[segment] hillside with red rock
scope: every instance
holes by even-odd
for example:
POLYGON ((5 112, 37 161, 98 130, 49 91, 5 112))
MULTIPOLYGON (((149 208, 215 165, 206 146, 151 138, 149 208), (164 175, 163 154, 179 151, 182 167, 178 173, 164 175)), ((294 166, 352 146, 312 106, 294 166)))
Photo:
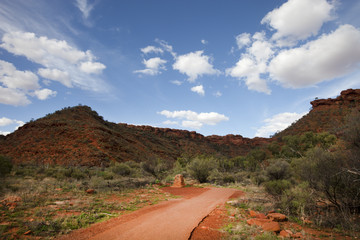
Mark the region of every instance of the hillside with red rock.
MULTIPOLYGON (((272 141, 272 139, 262 138, 245 138, 239 135, 218 136, 214 135, 206 137, 193 131, 164 128, 157 128, 149 126, 136 126, 121 123, 117 124, 106 121, 88 106, 77 106, 62 109, 37 120, 29 122, 8 136, 0 138, 0 154, 10 156, 15 163, 27 163, 73 165, 106 166, 112 161, 124 162, 132 160, 138 162, 153 158, 159 158, 174 161, 185 152, 190 155, 201 154, 214 154, 226 157, 233 157, 246 154, 256 147, 261 147, 272 141)), ((341 133, 341 127, 349 113, 354 109, 360 110, 360 89, 350 89, 341 92, 340 96, 334 99, 321 99, 312 101, 312 110, 302 118, 280 133, 276 134, 275 139, 284 136, 301 134, 308 131, 318 132, 327 131, 337 134, 341 133)))
POLYGON ((308 131, 317 132, 329 132, 337 135, 341 134, 343 125, 346 120, 346 116, 352 111, 356 109, 360 112, 360 89, 349 89, 341 92, 339 96, 335 98, 323 99, 317 99, 311 102, 312 108, 308 114, 304 116, 296 122, 295 122, 289 127, 276 135, 276 137, 281 137, 289 135, 299 135, 304 133, 308 131))
POLYGON ((0 140, 0 154, 10 156, 15 163, 59 164, 64 165, 79 165, 96 166, 107 165, 112 161, 122 162, 132 160, 138 162, 153 158, 159 158, 174 161, 183 153, 194 154, 216 154, 231 157, 245 154, 255 147, 267 143, 267 139, 258 138, 254 139, 243 138, 242 136, 230 135, 224 137, 216 136, 206 137, 195 132, 164 128, 156 128, 149 126, 136 126, 125 124, 117 124, 106 121, 89 107, 85 106, 68 107, 26 124, 13 133, 0 140))

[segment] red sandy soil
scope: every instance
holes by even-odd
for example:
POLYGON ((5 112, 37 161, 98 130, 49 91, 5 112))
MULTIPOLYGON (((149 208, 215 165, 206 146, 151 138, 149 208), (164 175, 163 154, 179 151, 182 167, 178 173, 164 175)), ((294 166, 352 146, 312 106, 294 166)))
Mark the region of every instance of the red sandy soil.
MULTIPOLYGON (((184 197, 179 199, 175 199, 152 206, 146 207, 135 212, 112 219, 108 221, 96 224, 88 228, 75 231, 68 235, 61 237, 60 239, 69 239, 73 240, 82 239, 105 239, 109 240, 114 239, 129 239, 134 240, 139 239, 143 240, 150 239, 188 239, 195 228, 212 212, 218 207, 222 205, 229 198, 239 191, 234 189, 216 188, 195 188, 191 187, 181 188, 174 188, 166 187, 161 190, 184 197)), ((195 238, 198 234, 195 229, 193 239, 202 239, 200 238, 195 238)))

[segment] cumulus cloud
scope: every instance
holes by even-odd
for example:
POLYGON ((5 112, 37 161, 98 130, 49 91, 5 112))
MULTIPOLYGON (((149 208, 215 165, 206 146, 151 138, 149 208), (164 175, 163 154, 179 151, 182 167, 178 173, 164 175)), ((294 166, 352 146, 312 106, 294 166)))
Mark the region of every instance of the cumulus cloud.
POLYGON ((189 77, 187 81, 193 82, 199 77, 206 74, 207 75, 211 75, 218 74, 221 72, 218 70, 214 69, 213 65, 210 62, 211 58, 207 55, 203 55, 203 51, 195 51, 197 52, 192 52, 177 57, 175 63, 173 64, 173 68, 174 70, 178 70, 180 73, 185 74, 189 77))
POLYGON ((82 13, 84 18, 87 19, 89 16, 94 7, 94 5, 90 4, 89 4, 87 0, 76 0, 76 5, 82 13))
POLYGON ((157 75, 161 73, 160 69, 161 70, 166 70, 165 65, 165 64, 167 61, 162 59, 158 57, 154 57, 156 58, 151 58, 147 60, 144 59, 143 62, 146 68, 142 70, 137 70, 133 72, 135 73, 139 73, 149 75, 157 75))
POLYGON ((57 93, 56 91, 53 91, 49 89, 44 88, 46 89, 35 90, 34 93, 34 95, 40 100, 45 100, 49 98, 50 97, 55 97, 57 93))
POLYGON ((17 89, 4 88, 0 86, 0 103, 9 105, 18 106, 24 106, 30 104, 31 102, 27 97, 25 93, 17 89))
POLYGON ((323 36, 300 47, 282 51, 277 56, 273 58, 269 65, 269 71, 272 78, 280 82, 283 86, 288 87, 297 88, 310 86, 321 82, 343 76, 353 71, 358 68, 360 61, 360 30, 350 25, 342 25, 335 31, 329 34, 323 36))
POLYGON ((60 82, 67 86, 75 86, 86 90, 99 91, 103 91, 107 90, 106 84, 100 79, 93 75, 96 74, 100 74, 105 67, 102 63, 96 62, 95 56, 89 51, 81 51, 71 46, 65 41, 54 39, 49 39, 45 36, 37 37, 34 33, 26 32, 10 32, 4 34, 0 47, 15 55, 24 56, 30 61, 44 66, 38 72, 44 75, 52 76, 47 79, 59 81, 59 76, 57 76, 53 69, 57 69, 59 73, 67 74, 67 79, 60 82), (46 71, 43 69, 49 69, 46 71))
POLYGON ((291 124, 299 119, 307 113, 296 113, 284 112, 286 113, 281 113, 273 116, 270 118, 264 120, 265 125, 257 129, 255 136, 258 137, 268 137, 272 134, 276 133, 277 131, 281 131, 288 127, 291 124))
POLYGON ((201 43, 205 45, 208 44, 208 41, 204 39, 203 40, 202 38, 201 43))
POLYGON ((38 83, 38 76, 33 73, 29 71, 21 71, 17 70, 13 64, 5 61, 0 60, 0 82, 6 87, 11 89, 32 90, 37 89, 40 87, 38 83))
POLYGON ((245 46, 249 45, 251 43, 250 34, 248 33, 243 33, 236 36, 235 40, 236 38, 236 44, 237 42, 238 49, 242 49, 245 46))
POLYGON ((203 85, 197 85, 199 86, 195 86, 191 88, 191 91, 197 93, 201 96, 204 96, 205 95, 205 91, 204 90, 203 85))
POLYGON ((268 88, 266 80, 261 77, 261 74, 265 74, 267 71, 267 63, 274 53, 272 44, 266 40, 264 32, 254 33, 251 40, 252 44, 247 48, 245 53, 241 55, 240 59, 233 67, 226 69, 226 74, 244 81, 248 88, 248 89, 269 94, 271 93, 270 89, 268 88))
POLYGON ((217 112, 201 113, 197 113, 189 110, 185 111, 173 111, 173 112, 166 110, 162 111, 158 113, 168 118, 183 119, 181 125, 184 127, 189 128, 200 129, 204 124, 207 125, 215 125, 223 121, 227 121, 230 119, 229 118, 222 114, 216 113, 217 112))
POLYGON ((153 46, 148 46, 139 50, 145 54, 148 54, 153 52, 154 53, 163 53, 163 50, 160 48, 153 46))
POLYGON ((33 96, 37 96, 39 99, 44 100, 51 96, 55 96, 57 93, 49 89, 41 89, 39 84, 37 75, 29 71, 21 71, 17 70, 13 64, 5 61, 0 60, 0 83, 4 86, 0 86, 0 103, 10 105, 18 106, 22 105, 22 106, 30 104, 30 100, 28 99, 27 95, 33 96))
POLYGON ((268 13, 261 21, 262 24, 267 24, 276 31, 272 38, 275 40, 281 40, 285 44, 290 44, 295 41, 307 39, 308 37, 317 35, 322 25, 327 21, 333 19, 332 13, 334 6, 326 0, 290 0, 278 8, 268 13))
POLYGON ((13 124, 13 120, 5 117, 1 117, 3 118, 0 118, 0 127, 5 126, 12 124, 13 124))
MULTIPOLYGON (((17 129, 25 124, 24 122, 19 120, 6 118, 7 117, 3 117, 1 118, 0 119, 0 127, 4 127, 8 126, 15 125, 14 128, 14 130, 18 130, 17 129)), ((6 131, 0 131, 0 135, 7 135, 11 133, 12 132, 6 131)))
POLYGON ((94 62, 88 61, 86 62, 82 62, 80 65, 80 70, 88 74, 99 74, 107 67, 103 64, 98 62, 94 62))
POLYGON ((74 86, 72 86, 72 82, 71 80, 68 72, 62 71, 58 69, 49 69, 41 68, 38 70, 38 74, 42 77, 50 80, 57 81, 70 88, 74 86))

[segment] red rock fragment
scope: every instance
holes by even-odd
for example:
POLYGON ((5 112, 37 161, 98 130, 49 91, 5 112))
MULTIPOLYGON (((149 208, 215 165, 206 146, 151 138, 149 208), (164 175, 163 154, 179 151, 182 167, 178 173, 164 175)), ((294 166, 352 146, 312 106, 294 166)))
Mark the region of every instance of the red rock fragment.
POLYGON ((280 230, 280 226, 278 222, 266 222, 268 223, 264 223, 262 227, 264 231, 266 231, 279 232, 280 230))
POLYGON ((262 213, 259 213, 257 216, 257 218, 262 219, 267 219, 266 215, 262 213))
POLYGON ((286 219, 286 215, 279 213, 270 213, 267 215, 267 219, 268 218, 273 221, 280 222, 285 221, 286 219))
POLYGON ((298 233, 292 234, 291 237, 294 238, 302 238, 303 235, 299 232, 298 233))
POLYGON ((185 186, 184 179, 182 174, 179 174, 175 176, 173 185, 171 186, 173 187, 180 188, 185 186))
POLYGON ((88 189, 87 188, 86 193, 90 194, 94 194, 95 192, 95 190, 93 189, 88 189))
POLYGON ((249 210, 249 215, 253 218, 257 218, 258 217, 258 213, 252 210, 249 210))
POLYGON ((282 237, 290 238, 293 233, 289 230, 282 230, 281 232, 280 230, 279 236, 282 237))

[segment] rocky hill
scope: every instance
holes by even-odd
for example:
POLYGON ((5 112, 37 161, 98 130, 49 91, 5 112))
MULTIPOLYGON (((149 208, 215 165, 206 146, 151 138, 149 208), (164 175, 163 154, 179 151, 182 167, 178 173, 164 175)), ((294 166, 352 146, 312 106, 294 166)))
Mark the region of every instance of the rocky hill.
POLYGON ((252 149, 269 141, 261 138, 250 139, 237 135, 228 135, 224 137, 216 136, 205 137, 195 132, 164 128, 156 128, 149 126, 136 126, 124 124, 117 124, 106 121, 88 106, 77 106, 57 111, 44 117, 26 124, 13 133, 0 140, 0 154, 9 156, 17 163, 25 163, 75 165, 108 165, 110 161, 126 161, 133 160, 139 162, 151 158, 161 158, 174 161, 183 153, 194 154, 216 154, 231 157, 245 154, 252 149))
POLYGON ((298 135, 308 131, 318 132, 322 132, 326 131, 337 135, 341 134, 342 126, 346 120, 346 116, 352 111, 356 109, 360 112, 360 89, 349 89, 341 92, 339 96, 333 99, 332 98, 326 99, 317 99, 311 102, 312 108, 308 114, 304 116, 296 122, 295 122, 289 127, 276 135, 276 137, 280 137, 288 135, 298 135))
MULTIPOLYGON (((136 126, 121 123, 117 124, 106 121, 88 106, 77 106, 62 109, 37 120, 29 122, 13 133, 0 138, 0 154, 9 156, 17 163, 25 163, 50 164, 99 166, 108 164, 112 161, 127 161, 131 160, 139 162, 152 158, 159 158, 174 161, 184 153, 191 154, 214 154, 226 157, 233 157, 246 154, 253 148, 265 145, 275 139, 259 138, 250 139, 237 135, 218 136, 214 135, 206 137, 193 131, 180 130, 165 128, 157 128, 149 126, 136 126)), ((274 137, 276 139, 283 136, 301 134, 307 131, 319 132, 328 131, 336 134, 340 132, 347 115, 354 109, 360 110, 360 89, 350 89, 341 92, 340 96, 334 99, 322 99, 311 101, 312 109, 308 114, 274 137)))

